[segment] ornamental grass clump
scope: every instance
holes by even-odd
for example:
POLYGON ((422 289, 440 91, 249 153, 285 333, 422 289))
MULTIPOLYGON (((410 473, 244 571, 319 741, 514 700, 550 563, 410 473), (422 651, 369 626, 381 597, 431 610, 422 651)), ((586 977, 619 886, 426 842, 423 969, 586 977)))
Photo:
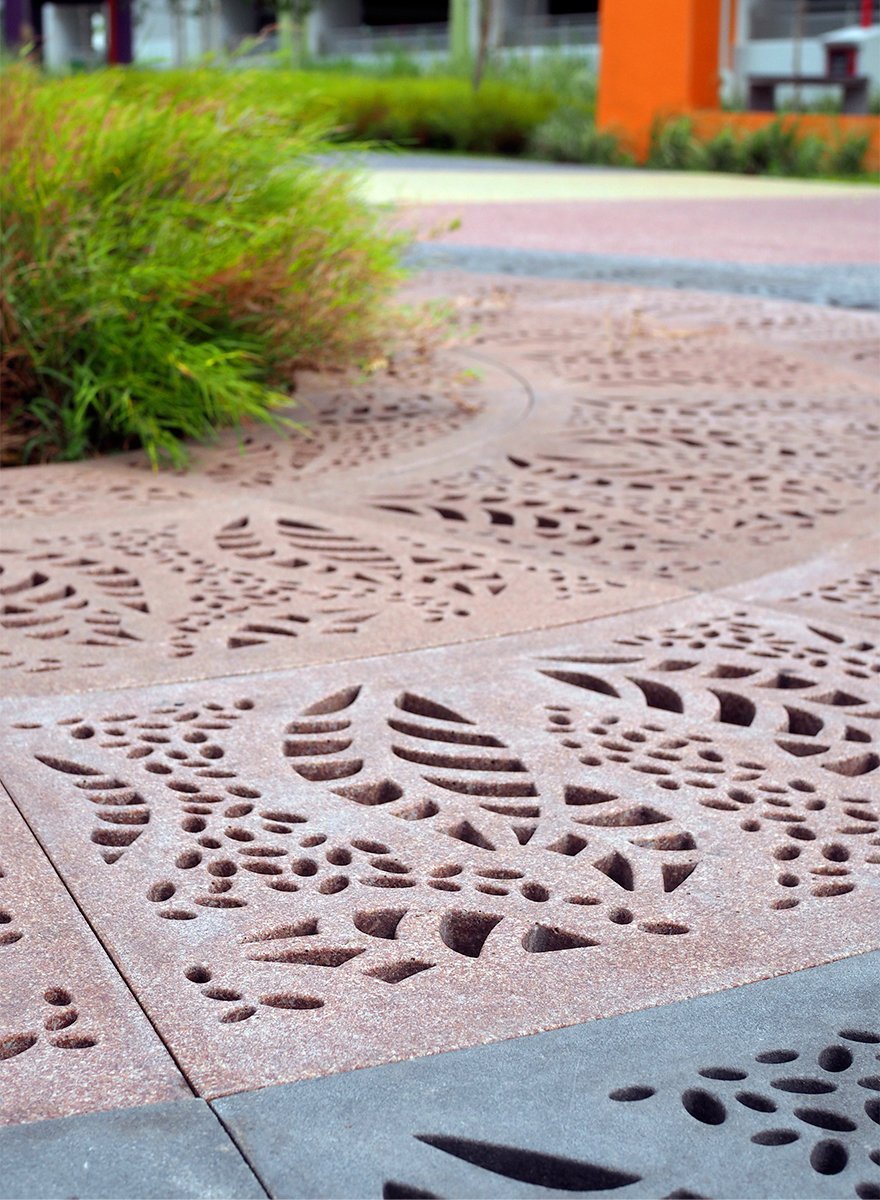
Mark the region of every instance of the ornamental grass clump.
POLYGON ((13 67, 3 77, 5 132, 0 153, 2 226, 0 244, 4 461, 75 457, 142 445, 154 462, 185 460, 184 437, 205 439, 221 426, 280 419, 298 368, 342 368, 379 352, 390 325, 386 299, 398 276, 399 239, 382 230, 378 215, 358 198, 350 175, 318 165, 312 156, 324 147, 317 134, 248 104, 231 77, 206 72, 185 97, 156 87, 139 98, 117 70, 47 81, 25 67, 13 67))

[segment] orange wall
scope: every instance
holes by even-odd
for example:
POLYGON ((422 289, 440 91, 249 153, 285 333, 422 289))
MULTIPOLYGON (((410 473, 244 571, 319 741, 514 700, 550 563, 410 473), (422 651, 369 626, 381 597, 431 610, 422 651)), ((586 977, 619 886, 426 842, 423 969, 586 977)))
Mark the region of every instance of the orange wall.
POLYGON ((652 122, 659 115, 714 107, 718 100, 720 0, 601 0, 601 65, 597 117, 598 126, 621 132, 639 157, 646 151, 652 122))
MULTIPOLYGON (((815 114, 803 114, 782 118, 787 122, 794 123, 802 134, 812 134, 832 143, 837 139, 851 135, 868 135, 870 141, 866 164, 869 170, 876 172, 880 171, 880 116, 846 116, 815 114)), ((733 113, 714 110, 690 113, 696 134, 700 139, 711 137, 722 129, 728 127, 745 132, 754 130, 767 125, 779 118, 781 114, 758 112, 733 113)))

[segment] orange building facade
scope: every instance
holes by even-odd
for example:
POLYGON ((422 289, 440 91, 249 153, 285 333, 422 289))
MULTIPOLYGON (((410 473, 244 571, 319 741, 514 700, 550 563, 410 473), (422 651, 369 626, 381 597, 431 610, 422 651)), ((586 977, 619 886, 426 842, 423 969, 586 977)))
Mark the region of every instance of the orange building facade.
MULTIPOLYGON (((652 127, 656 121, 686 114, 693 117, 696 134, 709 137, 727 125, 737 129, 754 129, 778 119, 775 113, 730 113, 720 110, 719 99, 722 66, 722 45, 729 49, 735 41, 737 0, 601 0, 601 60, 597 116, 598 127, 617 133, 636 158, 642 161, 648 152, 652 127), (722 37, 722 19, 727 24, 726 37, 722 37)), ((852 134, 868 134, 870 145, 866 163, 871 170, 880 170, 880 117, 806 115, 795 118, 800 129, 831 139, 852 134)))

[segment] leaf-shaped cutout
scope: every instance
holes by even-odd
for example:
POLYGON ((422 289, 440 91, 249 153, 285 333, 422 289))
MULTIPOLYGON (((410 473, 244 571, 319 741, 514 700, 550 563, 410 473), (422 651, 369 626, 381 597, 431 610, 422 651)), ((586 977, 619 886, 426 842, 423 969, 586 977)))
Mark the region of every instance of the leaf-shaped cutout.
POLYGON ((354 914, 353 923, 359 931, 376 938, 391 940, 396 939, 398 927, 402 919, 406 914, 407 909, 380 909, 382 910, 361 911, 354 914))
POLYGON ((361 805, 372 806, 387 804, 399 799, 403 794, 403 789, 391 779, 383 779, 377 781, 351 785, 341 788, 334 789, 334 793, 361 805))
POLYGON ((417 1140, 482 1169, 509 1179, 546 1188, 567 1191, 608 1191, 641 1181, 641 1176, 587 1162, 506 1145, 442 1135, 415 1134, 417 1140))
POLYGON ((663 883, 663 890, 668 893, 674 891, 689 878, 696 868, 697 862, 683 862, 681 863, 664 863, 661 867, 661 871, 663 883))
POLYGON ((574 857, 582 851, 588 844, 586 839, 571 833, 567 833, 546 847, 549 850, 570 857, 574 857))
POLYGON ((619 698, 619 692, 609 683, 605 680, 587 673, 561 670, 543 670, 542 674, 550 678, 596 693, 613 697, 619 698))
POLYGON ((38 1039, 37 1035, 32 1033, 16 1033, 0 1036, 0 1061, 17 1056, 35 1045, 38 1039))
POLYGON ((249 956, 253 961, 270 962, 336 968, 364 952, 364 947, 344 948, 300 949, 293 948, 276 952, 249 956))
POLYGON ((719 707, 717 720, 724 723, 747 727, 751 726, 756 716, 756 706, 742 694, 715 689, 708 689, 716 697, 719 707))
POLYGON ((600 944, 596 941, 562 929, 558 927, 535 923, 522 938, 523 948, 530 953, 541 953, 593 947, 600 944))
POLYGON ((633 844, 642 847, 659 851, 679 851, 696 849, 697 844, 692 834, 687 832, 676 834, 663 834, 652 837, 631 839, 633 844))
POLYGON ((822 764, 825 770, 847 777, 855 777, 870 773, 880 767, 880 756, 874 753, 867 753, 828 763, 822 764))
POLYGON ((469 822, 464 820, 449 828, 447 832, 450 836, 467 843, 490 851, 495 850, 495 846, 477 829, 469 822))
POLYGON ((441 920, 439 932, 442 940, 452 950, 462 955, 473 958, 479 957, 490 934, 503 918, 499 915, 476 912, 452 911, 444 914, 441 920))
POLYGON ((395 701, 395 706, 403 711, 416 716, 468 725, 472 725, 472 722, 457 712, 435 701, 405 691, 395 701))
POLYGON ((627 809, 598 814, 592 817, 580 817, 575 819, 581 824, 599 827, 618 828, 636 827, 654 825, 668 822, 672 819, 666 814, 647 805, 638 805, 627 809))
POLYGON ((672 688, 653 680, 630 677, 630 681, 643 693, 648 707, 655 708, 676 713, 683 713, 684 709, 683 702, 680 695, 672 688))
POLYGON ((295 923, 282 925, 265 931, 248 935, 242 938, 242 943, 247 944, 297 937, 312 936, 319 932, 318 919, 306 918, 295 923))
POLYGON ((412 959, 410 960, 403 960, 374 968, 363 972, 364 975, 391 984, 396 984, 433 967, 433 963, 412 959))
POLYGON ((628 859, 618 851, 614 851, 604 858, 595 862, 594 866, 624 890, 633 891, 635 886, 632 866, 628 859))
POLYGON ((352 706, 360 695, 361 686, 353 686, 334 693, 314 703, 303 711, 303 716, 321 716, 342 711, 352 706))
POLYGON ((37 755, 35 756, 39 762, 59 772, 82 777, 91 777, 103 775, 101 771, 73 761, 50 756, 37 755))
POLYGON ((430 1192, 396 1180, 387 1180, 383 1183, 382 1200, 442 1200, 436 1193, 430 1192))

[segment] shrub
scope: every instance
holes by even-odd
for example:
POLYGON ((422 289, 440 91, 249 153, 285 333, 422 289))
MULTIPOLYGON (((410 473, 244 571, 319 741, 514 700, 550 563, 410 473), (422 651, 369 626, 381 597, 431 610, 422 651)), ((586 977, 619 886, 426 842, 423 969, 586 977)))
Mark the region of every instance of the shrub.
POLYGON ((539 158, 565 162, 607 165, 632 165, 632 159, 622 150, 619 140, 613 133, 597 130, 592 118, 584 109, 567 105, 559 108, 542 124, 534 132, 530 141, 530 151, 539 158))
POLYGON ((700 169, 706 164, 703 148, 694 135, 693 121, 687 117, 678 117, 665 121, 661 120, 655 121, 651 131, 647 165, 655 169, 686 170, 700 169))
POLYGON ((45 82, 25 67, 14 67, 4 75, 7 124, 2 146, 0 197, 4 219, 1 249, 5 453, 19 456, 77 458, 93 452, 141 444, 153 460, 183 461, 182 437, 207 438, 215 428, 252 419, 273 422, 297 367, 340 366, 374 351, 383 332, 382 304, 396 278, 397 240, 381 230, 375 214, 357 199, 349 177, 309 161, 322 144, 316 135, 247 102, 246 90, 219 73, 192 71, 185 87, 173 78, 112 70, 45 82))
POLYGON ((705 166, 708 171, 738 173, 743 171, 743 156, 741 140, 730 127, 721 130, 704 144, 705 166))
POLYGON ((869 147, 869 137, 865 135, 854 135, 850 134, 843 138, 828 150, 827 169, 830 174, 844 176, 855 176, 865 173, 865 161, 869 147))
POLYGON ((695 134, 693 121, 687 117, 678 117, 664 122, 657 122, 652 130, 648 162, 654 168, 681 170, 696 169, 754 174, 807 177, 826 175, 856 176, 863 173, 870 140, 865 135, 849 135, 830 145, 814 134, 802 134, 796 119, 777 119, 752 131, 740 132, 731 127, 725 127, 703 142, 695 134))

